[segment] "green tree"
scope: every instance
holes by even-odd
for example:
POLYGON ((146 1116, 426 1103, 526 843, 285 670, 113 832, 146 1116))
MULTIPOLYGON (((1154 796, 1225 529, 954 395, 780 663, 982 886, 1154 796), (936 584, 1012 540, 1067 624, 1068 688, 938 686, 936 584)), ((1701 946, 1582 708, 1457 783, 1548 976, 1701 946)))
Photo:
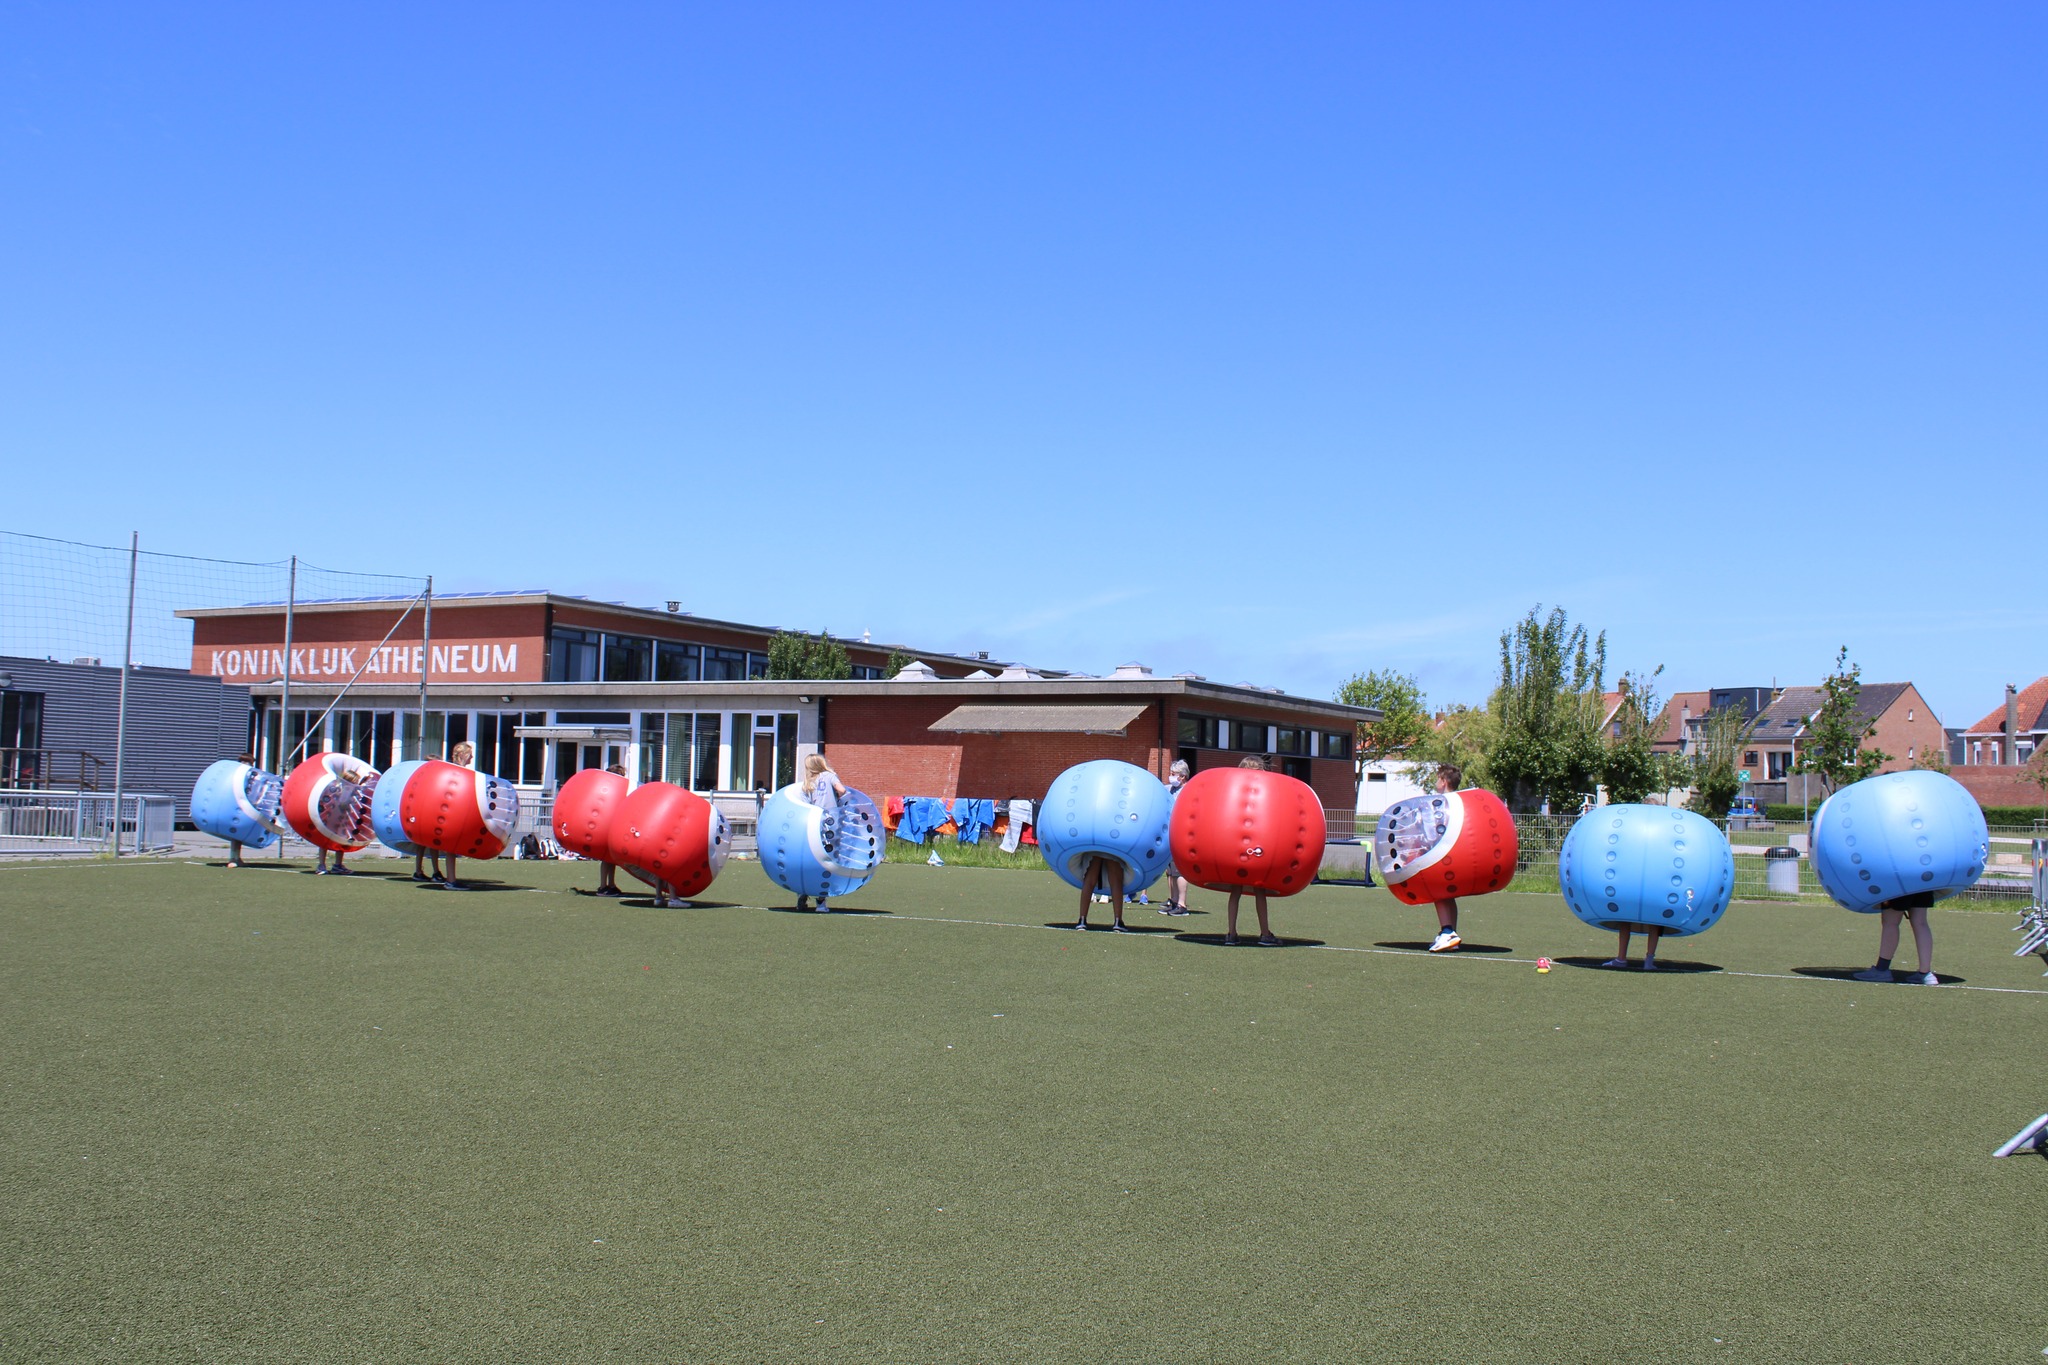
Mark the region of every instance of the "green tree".
POLYGON ((892 678, 904 668, 909 666, 914 660, 911 655, 899 647, 892 649, 885 663, 884 672, 886 678, 892 678))
POLYGON ((771 679, 801 679, 836 680, 851 678, 851 663, 845 646, 824 632, 814 635, 779 631, 769 642, 767 676, 771 679))
POLYGON ((1426 696, 1414 676, 1390 670, 1355 674, 1336 690, 1335 699, 1346 704, 1379 709, 1382 719, 1358 724, 1354 759, 1361 774, 1365 764, 1405 753, 1430 731, 1431 723, 1426 708, 1426 696))
POLYGON ((1561 606, 1542 618, 1538 606, 1501 637, 1501 679, 1488 708, 1499 724, 1499 737, 1488 757, 1493 786, 1513 808, 1528 810, 1547 801, 1554 812, 1572 811, 1599 784, 1607 760, 1600 729, 1606 634, 1590 637, 1583 625, 1572 625, 1561 606))
POLYGON ((1951 771, 1951 763, 1946 747, 1941 745, 1931 745, 1925 747, 1914 760, 1914 767, 1921 769, 1930 770, 1946 774, 1951 771))
POLYGON ((1699 746, 1692 759, 1691 785, 1695 792, 1688 805, 1693 811, 1715 821, 1723 821, 1741 788, 1738 759, 1754 732, 1755 724, 1739 705, 1728 705, 1710 711, 1704 719, 1699 746))
POLYGON ((1860 713, 1860 665, 1848 665, 1845 645, 1838 653, 1834 671, 1822 682, 1823 702, 1809 723, 1795 771, 1818 774, 1825 794, 1873 775, 1891 756, 1879 750, 1863 747, 1863 741, 1875 734, 1875 720, 1860 713))
POLYGON ((1441 714, 1407 752, 1408 759, 1418 765, 1414 780, 1426 789, 1433 783, 1437 768, 1447 764, 1459 768, 1464 787, 1487 787, 1498 791, 1488 761, 1499 740, 1499 725, 1491 713, 1483 708, 1454 705, 1441 714))
POLYGON ((1610 802, 1638 803, 1648 795, 1691 783, 1674 771, 1673 756, 1655 751, 1656 723, 1661 714, 1653 683, 1663 670, 1661 665, 1649 674, 1627 674, 1621 681, 1622 698, 1615 717, 1620 733, 1609 738, 1601 774, 1610 802))

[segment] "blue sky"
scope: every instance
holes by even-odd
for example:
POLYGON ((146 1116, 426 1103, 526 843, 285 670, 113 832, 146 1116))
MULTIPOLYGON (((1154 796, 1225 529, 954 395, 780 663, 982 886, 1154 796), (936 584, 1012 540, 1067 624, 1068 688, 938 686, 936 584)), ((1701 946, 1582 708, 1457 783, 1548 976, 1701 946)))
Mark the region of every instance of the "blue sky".
POLYGON ((1323 695, 1355 668, 1414 670, 1437 701, 1484 699, 1501 628, 1539 601, 1607 630, 1616 667, 1665 666, 1668 689, 1814 680, 1844 643, 1872 680, 1915 679, 1948 723, 1966 723, 2048 666, 2039 492, 2048 415, 2048 272, 2041 6, 1022 5, 86 6, 0 2, 0 441, 11 529, 184 552, 435 574, 443 588, 536 586, 1100 671, 1127 660, 1323 695))

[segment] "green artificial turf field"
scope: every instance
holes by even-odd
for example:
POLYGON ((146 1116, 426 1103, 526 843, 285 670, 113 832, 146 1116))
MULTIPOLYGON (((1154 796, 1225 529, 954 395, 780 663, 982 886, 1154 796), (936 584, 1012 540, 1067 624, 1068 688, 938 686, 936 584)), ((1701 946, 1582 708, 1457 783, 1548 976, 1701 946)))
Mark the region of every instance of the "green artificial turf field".
POLYGON ((1048 932, 1074 901, 1047 873, 889 865, 846 915, 793 914, 752 864, 731 865, 696 910, 569 895, 591 866, 501 862, 483 870, 506 888, 453 896, 374 875, 346 880, 180 862, 0 867, 0 1360, 38 1361, 943 1362, 1052 1361, 2027 1361, 2048 1345, 2048 1312, 2032 1260, 2048 1165, 1988 1153, 2048 1102, 2039 1060, 2047 985, 1997 913, 1936 910, 1940 966, 1969 989, 1875 986, 1799 974, 1868 965, 1876 922, 1824 907, 1738 905, 1718 928, 1665 954, 1722 970, 1623 974, 1530 959, 1607 957, 1612 938, 1577 925, 1554 895, 1468 900, 1468 951, 1449 960, 1378 946, 1422 941, 1431 918, 1376 891, 1320 887, 1275 908, 1288 948, 1215 947, 1221 912, 1170 922, 1134 907, 1142 936, 1048 932))

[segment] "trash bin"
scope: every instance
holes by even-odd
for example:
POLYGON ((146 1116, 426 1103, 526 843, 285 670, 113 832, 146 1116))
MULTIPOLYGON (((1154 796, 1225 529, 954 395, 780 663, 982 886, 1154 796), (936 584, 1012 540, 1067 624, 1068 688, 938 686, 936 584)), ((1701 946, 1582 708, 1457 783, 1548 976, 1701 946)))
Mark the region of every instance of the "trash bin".
POLYGON ((1775 846, 1765 849, 1767 877, 1767 889, 1774 894, 1796 894, 1800 891, 1799 872, 1800 851, 1788 846, 1775 846))

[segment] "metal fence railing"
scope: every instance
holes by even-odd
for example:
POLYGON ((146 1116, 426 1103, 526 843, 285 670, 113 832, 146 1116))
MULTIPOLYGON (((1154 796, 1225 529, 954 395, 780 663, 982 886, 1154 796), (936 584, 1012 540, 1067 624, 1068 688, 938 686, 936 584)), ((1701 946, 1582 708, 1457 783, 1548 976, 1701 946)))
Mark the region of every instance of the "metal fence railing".
POLYGON ((115 815, 116 798, 110 794, 40 790, 0 789, 0 856, 68 856, 117 852, 130 853, 169 851, 174 843, 175 801, 169 796, 130 794, 119 799, 119 820, 115 815))

